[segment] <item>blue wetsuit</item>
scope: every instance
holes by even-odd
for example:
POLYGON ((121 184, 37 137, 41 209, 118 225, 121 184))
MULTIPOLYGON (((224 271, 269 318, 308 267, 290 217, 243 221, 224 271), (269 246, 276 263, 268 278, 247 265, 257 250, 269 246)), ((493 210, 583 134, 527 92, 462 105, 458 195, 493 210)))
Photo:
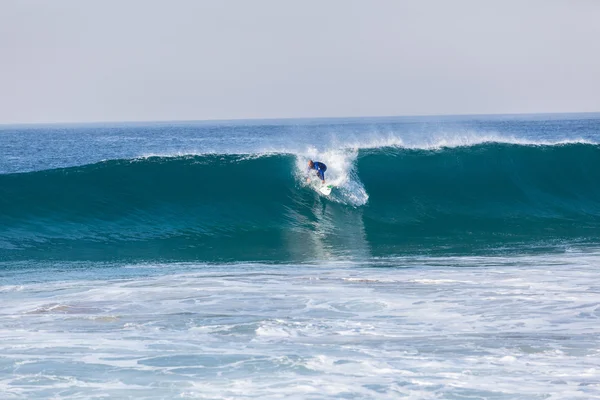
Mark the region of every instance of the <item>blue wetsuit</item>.
POLYGON ((317 171, 317 174, 321 180, 325 181, 324 174, 327 169, 327 166, 324 164, 320 162, 314 162, 314 166, 310 169, 313 169, 317 171))

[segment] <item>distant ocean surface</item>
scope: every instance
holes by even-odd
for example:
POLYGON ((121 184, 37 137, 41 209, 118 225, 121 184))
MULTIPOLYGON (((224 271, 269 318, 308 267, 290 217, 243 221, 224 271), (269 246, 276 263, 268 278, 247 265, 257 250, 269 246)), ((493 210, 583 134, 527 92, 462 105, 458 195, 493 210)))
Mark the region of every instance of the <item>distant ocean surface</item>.
POLYGON ((554 115, 422 117, 60 125, 0 126, 0 398, 268 398, 581 399, 600 398, 600 114, 562 114, 554 115), (306 183, 306 162, 310 159, 327 164, 326 180, 336 187, 328 198, 306 183))

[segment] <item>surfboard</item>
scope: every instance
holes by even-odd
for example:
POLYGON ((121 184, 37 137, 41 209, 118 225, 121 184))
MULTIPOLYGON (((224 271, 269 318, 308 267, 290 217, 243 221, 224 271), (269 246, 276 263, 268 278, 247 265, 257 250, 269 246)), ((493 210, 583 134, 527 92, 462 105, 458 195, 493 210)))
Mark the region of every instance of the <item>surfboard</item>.
POLYGON ((322 185, 319 189, 319 191, 323 194, 327 196, 330 195, 333 187, 333 185, 322 185))

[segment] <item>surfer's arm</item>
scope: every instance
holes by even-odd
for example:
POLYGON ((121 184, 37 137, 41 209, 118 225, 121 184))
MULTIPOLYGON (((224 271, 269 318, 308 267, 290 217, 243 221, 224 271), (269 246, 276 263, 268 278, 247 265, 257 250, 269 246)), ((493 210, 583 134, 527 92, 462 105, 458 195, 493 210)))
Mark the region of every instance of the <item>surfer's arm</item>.
POLYGON ((310 183, 311 180, 310 177, 311 170, 313 170, 313 168, 308 167, 306 172, 307 178, 306 177, 307 183, 310 183))

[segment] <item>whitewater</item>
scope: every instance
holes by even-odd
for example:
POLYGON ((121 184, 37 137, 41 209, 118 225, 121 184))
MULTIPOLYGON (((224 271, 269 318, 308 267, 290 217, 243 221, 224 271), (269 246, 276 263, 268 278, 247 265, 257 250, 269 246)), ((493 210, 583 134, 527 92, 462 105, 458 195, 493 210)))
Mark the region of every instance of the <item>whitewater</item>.
POLYGON ((0 398, 321 398, 576 399, 600 398, 600 185, 600 114, 477 116, 0 126, 0 398), (331 196, 323 196, 305 183, 308 159, 327 163, 326 180, 336 186, 331 196))

